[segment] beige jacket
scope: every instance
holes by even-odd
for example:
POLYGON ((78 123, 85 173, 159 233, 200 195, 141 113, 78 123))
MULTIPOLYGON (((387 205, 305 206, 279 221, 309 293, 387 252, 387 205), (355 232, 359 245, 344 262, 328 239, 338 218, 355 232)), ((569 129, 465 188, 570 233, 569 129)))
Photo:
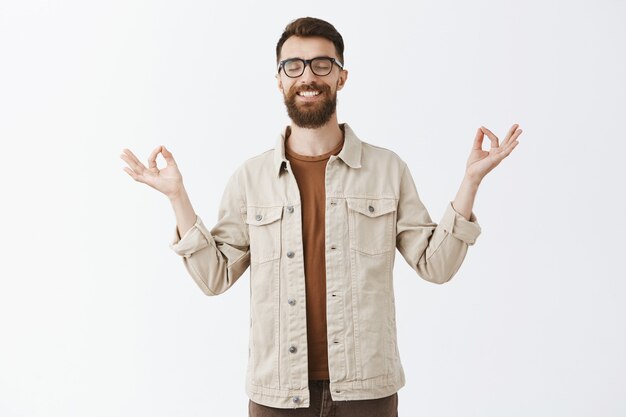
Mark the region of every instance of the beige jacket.
MULTIPOLYGON (((326 215, 325 220, 328 353, 331 392, 333 401, 371 399, 392 395, 405 385, 405 377, 397 345, 393 280, 392 274, 396 248, 418 275, 428 281, 440 284, 449 281, 461 266, 469 245, 473 245, 481 230, 473 211, 469 221, 454 210, 450 201, 439 224, 434 223, 420 199, 407 164, 393 151, 361 141, 345 123, 345 143, 339 154, 330 156, 326 170, 326 215)), ((274 148, 247 160, 230 177, 220 204, 217 224, 209 231, 198 216, 195 224, 181 239, 176 229, 170 247, 181 256, 187 271, 206 295, 218 295, 229 289, 250 266, 250 314, 249 353, 245 386, 248 397, 259 404, 280 408, 309 407, 305 278, 303 260, 301 207, 297 182, 284 155, 284 129, 274 148)))

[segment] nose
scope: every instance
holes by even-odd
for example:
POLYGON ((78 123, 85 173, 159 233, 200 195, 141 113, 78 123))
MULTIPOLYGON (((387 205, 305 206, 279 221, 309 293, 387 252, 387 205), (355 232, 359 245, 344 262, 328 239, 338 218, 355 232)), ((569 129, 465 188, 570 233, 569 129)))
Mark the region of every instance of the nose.
POLYGON ((303 74, 299 77, 299 81, 301 84, 305 84, 310 82, 312 80, 316 79, 317 77, 313 72, 311 69, 311 64, 307 65, 306 64, 303 74))

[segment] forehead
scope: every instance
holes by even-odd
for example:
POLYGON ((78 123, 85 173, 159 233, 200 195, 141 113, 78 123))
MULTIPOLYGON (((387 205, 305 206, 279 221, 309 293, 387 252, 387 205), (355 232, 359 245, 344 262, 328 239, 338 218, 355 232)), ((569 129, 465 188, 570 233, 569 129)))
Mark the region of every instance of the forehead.
POLYGON ((334 44, 328 39, 321 37, 308 37, 290 36, 284 43, 281 50, 281 60, 285 59, 299 57, 297 58, 310 59, 319 56, 327 56, 337 58, 334 44))

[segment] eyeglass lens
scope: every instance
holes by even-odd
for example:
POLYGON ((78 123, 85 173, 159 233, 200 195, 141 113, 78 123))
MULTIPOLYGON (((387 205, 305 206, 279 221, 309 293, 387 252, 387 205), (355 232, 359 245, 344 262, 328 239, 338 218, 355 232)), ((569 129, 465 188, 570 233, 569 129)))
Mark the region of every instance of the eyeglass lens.
MULTIPOLYGON (((311 61, 310 66, 313 73, 319 76, 323 76, 327 75, 331 72, 333 63, 330 59, 326 58, 316 58, 311 61)), ((296 77, 302 75, 304 71, 305 65, 303 61, 299 59, 294 59, 288 61, 284 63, 283 67, 286 74, 291 77, 296 77)))

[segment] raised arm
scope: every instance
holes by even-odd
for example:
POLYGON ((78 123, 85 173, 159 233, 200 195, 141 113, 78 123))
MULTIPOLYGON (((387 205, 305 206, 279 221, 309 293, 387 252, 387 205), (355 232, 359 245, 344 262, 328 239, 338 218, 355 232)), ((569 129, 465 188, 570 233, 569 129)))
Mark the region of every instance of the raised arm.
POLYGON ((477 190, 484 176, 506 158, 519 143, 517 139, 522 132, 518 124, 512 124, 501 146, 497 137, 488 129, 481 126, 477 131, 467 163, 465 175, 454 201, 449 203, 439 224, 433 223, 428 212, 420 200, 409 170, 406 166, 402 179, 398 207, 397 232, 396 242, 398 249, 409 264, 423 279, 440 284, 449 281, 457 272, 463 261, 469 246, 474 244, 482 231, 472 210, 477 190), (489 151, 481 150, 485 133, 489 138, 492 146, 489 151))
POLYGON ((463 261, 469 245, 473 245, 482 231, 474 213, 470 213, 470 222, 453 209, 452 202, 448 203, 444 215, 438 224, 433 222, 426 208, 421 201, 408 167, 406 165, 401 181, 397 215, 396 247, 410 266, 425 280, 439 284, 449 281, 456 273, 463 261))
POLYGON ((180 255, 188 272, 203 292, 210 296, 221 294, 233 285, 249 266, 250 255, 249 250, 249 237, 243 215, 246 206, 235 173, 229 180, 220 205, 217 224, 209 231, 195 212, 182 182, 182 176, 171 153, 161 145, 150 154, 148 169, 143 165, 130 150, 125 149, 121 157, 130 166, 123 169, 136 181, 144 183, 161 192, 169 198, 176 215, 176 226, 170 248, 180 255), (158 170, 156 163, 157 154, 161 152, 168 166, 158 170))

